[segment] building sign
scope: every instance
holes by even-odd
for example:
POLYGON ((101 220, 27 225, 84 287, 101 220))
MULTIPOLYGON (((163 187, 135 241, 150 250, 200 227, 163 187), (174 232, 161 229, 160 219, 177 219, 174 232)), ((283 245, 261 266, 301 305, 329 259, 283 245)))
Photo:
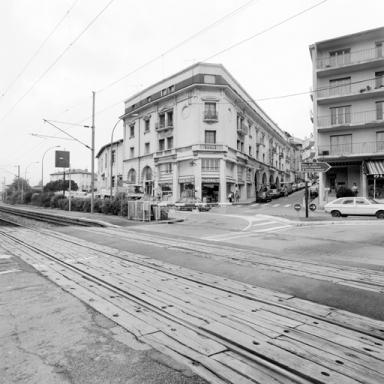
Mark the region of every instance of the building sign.
POLYGON ((194 184, 195 180, 195 177, 193 176, 179 176, 179 183, 190 183, 194 184))
POLYGON ((313 172, 327 172, 331 167, 328 163, 324 162, 304 162, 302 163, 301 164, 301 171, 310 173, 313 172))
POLYGON ((70 166, 70 152, 68 151, 55 151, 55 167, 58 168, 69 168, 70 166))
POLYGON ((203 183, 219 183, 220 181, 220 179, 218 178, 209 178, 203 177, 202 180, 203 183))

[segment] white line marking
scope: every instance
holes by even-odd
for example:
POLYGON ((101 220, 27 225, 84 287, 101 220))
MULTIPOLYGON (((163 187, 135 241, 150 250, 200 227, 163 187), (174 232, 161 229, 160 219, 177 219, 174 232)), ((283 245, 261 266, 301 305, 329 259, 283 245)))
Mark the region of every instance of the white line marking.
POLYGON ((12 258, 12 255, 2 254, 1 256, 0 254, 0 259, 7 259, 12 258))
POLYGON ((290 207, 291 205, 292 204, 287 204, 283 207, 290 207))
POLYGON ((261 205, 259 204, 261 203, 255 203, 257 204, 252 204, 249 206, 254 207, 261 205))
POLYGON ((267 221, 263 222, 259 222, 251 225, 253 226, 251 227, 266 225, 274 224, 278 224, 277 222, 273 221, 267 221))
POLYGON ((11 273, 18 272, 22 270, 16 269, 12 269, 10 270, 2 271, 1 270, 0 275, 11 273))
POLYGON ((270 228, 255 230, 251 232, 256 233, 271 231, 275 231, 274 230, 286 228, 291 227, 291 225, 285 225, 283 226, 279 226, 270 228))
POLYGON ((280 204, 275 204, 271 207, 275 207, 273 208, 280 206, 280 204))

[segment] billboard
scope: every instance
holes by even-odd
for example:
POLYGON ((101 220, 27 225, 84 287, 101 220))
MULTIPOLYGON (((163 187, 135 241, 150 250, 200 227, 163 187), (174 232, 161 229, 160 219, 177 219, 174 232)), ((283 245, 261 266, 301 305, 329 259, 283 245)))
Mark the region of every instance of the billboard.
POLYGON ((55 167, 58 168, 69 168, 70 166, 70 152, 68 151, 55 151, 55 167))

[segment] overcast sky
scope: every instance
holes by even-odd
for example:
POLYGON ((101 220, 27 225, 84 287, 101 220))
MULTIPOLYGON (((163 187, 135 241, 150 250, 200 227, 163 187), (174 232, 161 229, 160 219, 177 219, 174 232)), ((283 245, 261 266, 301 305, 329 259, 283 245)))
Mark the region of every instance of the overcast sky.
MULTIPOLYGON (((222 63, 255 100, 308 91, 311 85, 311 63, 308 46, 314 42, 338 36, 383 26, 384 0, 328 0, 317 7, 286 22, 279 26, 221 54, 217 53, 284 20, 322 1, 318 0, 139 0, 0 0, 0 43, 1 49, 0 94, 0 182, 10 182, 17 171, 16 165, 21 165, 21 177, 26 175, 33 185, 41 180, 41 161, 43 153, 49 148, 56 145, 71 151, 71 164, 73 168, 91 168, 90 151, 77 143, 63 140, 33 137, 31 133, 64 137, 55 127, 43 123, 43 119, 48 119, 90 125, 92 89, 96 91, 96 151, 110 140, 112 127, 124 110, 123 100, 147 86, 198 61, 222 63), (240 9, 171 52, 163 55, 169 49, 243 5, 240 9), (31 62, 25 66, 60 21, 60 25, 31 62), (156 57, 161 57, 132 75, 124 77, 137 68, 156 57), (89 28, 77 39, 86 26, 107 6, 105 10, 89 28), (112 86, 110 84, 121 78, 125 78, 112 86)), ((281 128, 298 137, 308 136, 312 129, 309 117, 311 106, 309 94, 298 96, 257 102, 281 128)), ((62 129, 90 144, 91 130, 82 127, 58 124, 62 129)), ((46 154, 44 165, 45 175, 55 170, 53 162, 54 149, 46 154)), ((122 138, 122 124, 116 130, 115 138, 122 138)))

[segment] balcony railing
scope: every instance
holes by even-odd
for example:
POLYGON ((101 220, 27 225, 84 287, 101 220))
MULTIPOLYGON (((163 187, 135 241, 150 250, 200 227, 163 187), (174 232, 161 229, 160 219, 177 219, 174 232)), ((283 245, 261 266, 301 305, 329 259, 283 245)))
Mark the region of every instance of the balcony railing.
POLYGON ((228 147, 222 144, 197 144, 192 147, 192 150, 197 151, 217 151, 226 152, 228 147))
POLYGON ((243 123, 237 125, 237 132, 242 135, 247 135, 248 133, 248 127, 243 123))
POLYGON ((319 156, 346 156, 364 154, 369 154, 384 153, 384 141, 378 141, 374 142, 366 142, 350 143, 334 145, 323 146, 319 146, 319 156))
POLYGON ((362 50, 352 51, 348 53, 330 57, 324 57, 318 58, 317 63, 317 69, 333 68, 353 64, 363 63, 369 61, 380 59, 384 58, 384 52, 382 47, 376 47, 374 48, 366 49, 362 50))
POLYGON ((154 157, 159 157, 168 156, 172 155, 176 153, 175 150, 176 149, 168 149, 164 150, 158 151, 154 153, 154 157))
POLYGON ((213 122, 218 121, 218 116, 217 112, 204 112, 204 121, 213 122))
POLYGON ((169 122, 166 124, 164 123, 156 122, 155 127, 156 131, 160 131, 169 129, 173 129, 174 128, 173 123, 174 122, 169 122))
POLYGON ((340 96, 347 96, 351 95, 369 93, 374 92, 378 90, 384 91, 384 76, 381 76, 374 79, 360 82, 356 83, 346 83, 332 86, 320 89, 317 92, 317 97, 322 98, 340 96))
POLYGON ((341 126, 360 125, 371 123, 379 122, 383 122, 384 115, 383 111, 377 110, 370 110, 368 111, 364 111, 349 113, 344 113, 340 114, 319 116, 318 119, 318 127, 320 128, 341 126))

